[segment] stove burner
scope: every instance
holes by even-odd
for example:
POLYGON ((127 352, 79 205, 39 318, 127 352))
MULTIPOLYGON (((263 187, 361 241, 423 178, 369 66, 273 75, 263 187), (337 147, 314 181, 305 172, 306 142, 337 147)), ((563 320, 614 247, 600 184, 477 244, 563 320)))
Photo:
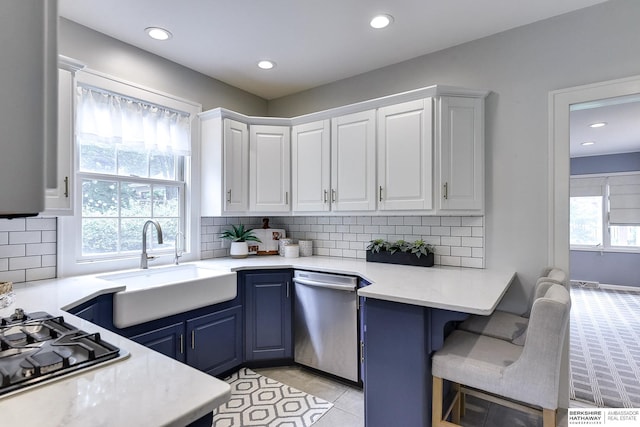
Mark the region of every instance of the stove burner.
POLYGON ((28 337, 25 333, 21 332, 14 332, 16 333, 6 334, 4 336, 5 340, 12 346, 23 346, 27 344, 28 342, 28 337))
POLYGON ((19 309, 12 316, 0 318, 0 396, 24 388, 114 359, 124 356, 119 348, 102 340, 99 333, 87 333, 64 321, 63 317, 55 317, 43 312, 26 313, 19 309))
POLYGON ((59 370, 69 366, 71 362, 70 359, 71 351, 64 349, 54 351, 48 351, 39 353, 32 356, 28 357, 20 363, 20 367, 23 369, 22 374, 25 377, 30 377, 36 374, 40 375, 59 370))

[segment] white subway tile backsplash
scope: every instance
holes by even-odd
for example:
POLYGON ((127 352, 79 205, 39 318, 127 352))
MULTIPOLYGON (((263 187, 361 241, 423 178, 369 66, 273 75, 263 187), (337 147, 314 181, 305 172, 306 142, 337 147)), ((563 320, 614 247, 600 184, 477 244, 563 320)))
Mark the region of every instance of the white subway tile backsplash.
POLYGON ((19 232, 13 231, 9 233, 9 244, 33 243, 37 243, 41 242, 41 231, 31 231, 19 232))
POLYGON ((55 231, 42 231, 42 242, 45 243, 56 243, 57 241, 57 232, 55 231))
POLYGON ((8 271, 0 272, 0 281, 11 281, 17 283, 26 281, 25 280, 26 274, 26 270, 10 270, 8 271))
POLYGON ((8 232, 0 232, 0 245, 4 245, 8 244, 8 232))
POLYGON ((23 270, 35 268, 41 268, 41 256, 26 256, 24 257, 15 257, 9 259, 9 270, 23 270))
POLYGON ((28 281, 41 280, 50 278, 55 277, 56 273, 56 267, 44 267, 42 268, 37 268, 29 269, 25 270, 26 275, 25 279, 28 281))
POLYGON ((26 218, 26 230, 31 231, 39 230, 40 231, 44 230, 51 231, 56 229, 56 218, 26 218))
POLYGON ((462 246, 475 247, 483 247, 483 240, 482 238, 474 237, 462 237, 462 246))
POLYGON ((0 271, 7 271, 8 269, 8 258, 0 258, 0 271))
POLYGON ((484 226, 484 217, 462 217, 462 225, 465 226, 477 226, 481 227, 484 226))
POLYGON ((441 220, 441 225, 444 226, 453 226, 451 227, 457 226, 461 226, 461 217, 442 217, 441 220))
POLYGON ((22 244, 15 245, 4 245, 0 246, 0 258, 22 257, 26 255, 26 246, 22 244))
POLYGON ((0 231, 26 231, 26 220, 22 218, 6 220, 0 220, 0 231))
POLYGON ((26 256, 41 255, 51 255, 56 254, 56 243, 37 243, 33 244, 26 244, 26 256))
MULTIPOLYGON (((484 222, 482 217, 397 216, 310 216, 306 217, 278 217, 270 218, 271 227, 285 228, 289 238, 313 240, 314 255, 356 258, 366 258, 366 248, 370 240, 381 238, 389 241, 404 240, 411 241, 422 239, 436 247, 436 264, 455 266, 467 266, 475 268, 484 268, 484 222)), ((228 256, 228 245, 224 245, 219 236, 219 230, 213 231, 213 227, 202 227, 202 250, 201 259, 223 256, 228 256)), ((258 229, 262 223, 261 218, 227 218, 225 224, 242 223, 258 229)), ((223 223, 218 218, 204 219, 202 223, 223 223)))

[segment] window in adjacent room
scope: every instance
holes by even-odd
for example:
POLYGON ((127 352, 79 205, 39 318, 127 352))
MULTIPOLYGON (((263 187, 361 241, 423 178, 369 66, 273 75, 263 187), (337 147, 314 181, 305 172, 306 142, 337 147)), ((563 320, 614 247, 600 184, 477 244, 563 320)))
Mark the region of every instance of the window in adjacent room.
POLYGON ((572 249, 590 249, 620 251, 635 251, 640 250, 640 173, 625 173, 621 174, 580 176, 571 177, 570 190, 570 243, 572 249))

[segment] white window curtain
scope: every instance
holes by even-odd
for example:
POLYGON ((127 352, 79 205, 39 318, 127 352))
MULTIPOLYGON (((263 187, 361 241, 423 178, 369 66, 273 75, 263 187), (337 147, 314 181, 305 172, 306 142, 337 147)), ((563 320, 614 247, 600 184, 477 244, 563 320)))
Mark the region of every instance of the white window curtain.
POLYGON ((126 150, 137 151, 157 150, 178 155, 189 155, 191 151, 190 142, 190 124, 189 115, 162 107, 89 87, 77 86, 77 96, 76 131, 82 140, 97 143, 123 144, 126 150))
POLYGON ((605 196, 606 177, 570 177, 570 197, 580 197, 601 196, 605 196))
POLYGON ((615 225, 627 225, 640 226, 640 174, 635 174, 631 175, 622 175, 609 177, 609 193, 610 215, 610 224, 615 225))

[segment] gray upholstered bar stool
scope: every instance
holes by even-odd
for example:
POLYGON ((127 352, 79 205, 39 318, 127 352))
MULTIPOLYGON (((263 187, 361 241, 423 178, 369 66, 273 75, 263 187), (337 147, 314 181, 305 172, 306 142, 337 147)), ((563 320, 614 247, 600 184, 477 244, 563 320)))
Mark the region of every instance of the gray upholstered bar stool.
POLYGON ((551 284, 558 284, 567 285, 567 275, 562 269, 553 267, 548 267, 543 272, 542 276, 537 280, 532 301, 529 305, 527 313, 521 315, 499 310, 495 310, 490 316, 472 315, 458 326, 458 329, 466 331, 511 341, 515 344, 523 345, 532 304, 535 300, 543 295, 551 284))
POLYGON ((442 348, 433 355, 432 362, 433 388, 432 415, 432 427, 457 426, 464 411, 464 396, 468 394, 510 407, 529 412, 543 412, 543 427, 555 427, 558 396, 561 356, 570 312, 570 294, 563 285, 550 284, 544 295, 534 301, 524 347, 504 340, 459 330, 453 331, 446 339, 442 348), (447 411, 443 415, 443 379, 454 383, 455 396, 447 411), (451 413, 453 422, 445 421, 451 413))

